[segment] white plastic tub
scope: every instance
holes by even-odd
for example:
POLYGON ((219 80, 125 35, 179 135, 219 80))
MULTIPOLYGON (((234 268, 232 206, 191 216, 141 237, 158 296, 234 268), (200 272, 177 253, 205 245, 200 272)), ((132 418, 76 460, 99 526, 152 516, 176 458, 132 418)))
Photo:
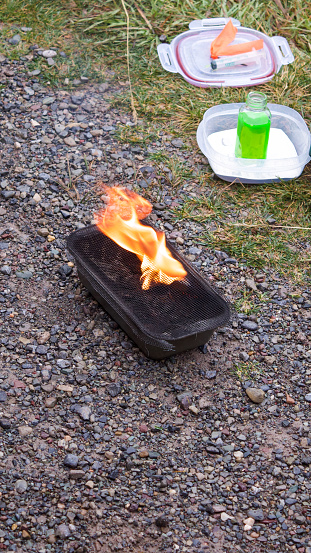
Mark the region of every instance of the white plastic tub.
POLYGON ((299 177, 305 166, 310 160, 310 131, 301 116, 294 110, 288 107, 276 104, 267 104, 272 115, 270 135, 271 145, 268 149, 267 159, 246 159, 236 158, 234 154, 234 141, 232 137, 237 126, 239 110, 243 103, 216 105, 205 112, 204 117, 197 130, 197 140, 199 147, 208 160, 215 174, 225 181, 232 182, 236 180, 243 183, 260 183, 290 180, 299 177), (278 143, 272 145, 272 140, 277 137, 276 128, 281 131, 285 142, 291 142, 291 152, 290 157, 284 157, 284 148, 278 147, 278 143), (223 136, 229 136, 229 141, 223 140, 227 148, 219 147, 219 135, 213 133, 232 130, 223 136))

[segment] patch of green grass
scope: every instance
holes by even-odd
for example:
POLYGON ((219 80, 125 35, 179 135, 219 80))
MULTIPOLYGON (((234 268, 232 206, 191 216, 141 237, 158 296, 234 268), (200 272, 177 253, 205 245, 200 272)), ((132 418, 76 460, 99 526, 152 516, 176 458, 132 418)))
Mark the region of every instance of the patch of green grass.
POLYGON ((216 249, 220 249, 227 252, 230 256, 245 260, 254 267, 259 269, 266 268, 273 268, 277 270, 282 274, 291 275, 291 277, 298 280, 307 274, 307 266, 304 262, 305 258, 303 246, 300 249, 297 243, 297 233, 291 232, 285 237, 281 231, 272 230, 268 228, 262 228, 257 231, 253 229, 229 227, 224 221, 222 226, 212 233, 207 233, 202 237, 202 241, 205 245, 216 249))
POLYGON ((216 200, 209 196, 204 195, 197 198, 185 198, 184 202, 177 208, 173 208, 173 213, 174 217, 178 220, 190 220, 204 224, 206 221, 211 220, 219 219, 223 212, 221 204, 216 200))
POLYGON ((249 380, 252 379, 256 379, 262 374, 263 370, 260 366, 258 362, 254 360, 255 361, 241 362, 233 365, 231 372, 235 377, 241 381, 249 380))
POLYGON ((260 292, 256 292, 256 297, 254 297, 254 292, 243 289, 241 295, 234 303, 234 307, 237 312, 243 313, 247 315, 260 313, 262 307, 262 303, 270 300, 264 294, 260 292))
POLYGON ((137 127, 138 126, 119 125, 115 133, 115 137, 121 142, 135 145, 140 146, 144 148, 160 139, 160 130, 155 128, 148 125, 141 126, 137 127))

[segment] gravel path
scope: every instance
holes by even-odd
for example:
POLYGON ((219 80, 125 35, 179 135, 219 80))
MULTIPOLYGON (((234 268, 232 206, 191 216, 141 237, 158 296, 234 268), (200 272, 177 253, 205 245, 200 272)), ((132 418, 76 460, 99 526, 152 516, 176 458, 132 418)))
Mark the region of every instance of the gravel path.
MULTIPOLYGON (((165 135, 146 149, 118 143, 115 137, 116 126, 131 119, 111 107, 110 101, 116 91, 108 82, 71 93, 44 88, 36 76, 29 75, 23 61, 8 63, 5 59, 1 64, 0 126, 1 130, 0 183, 0 355, 0 550, 8 552, 179 552, 234 553, 311 552, 310 408, 311 402, 310 332, 311 290, 294 287, 268 271, 259 274, 221 252, 212 252, 198 244, 202 225, 186 222, 173 225, 166 208, 182 203, 184 197, 202 193, 197 186, 182 185, 177 193, 148 156, 163 149, 193 164, 193 155, 182 147, 182 142, 165 135), (146 189, 156 205, 151 218, 206 278, 210 278, 233 301, 252 301, 256 315, 236 314, 229 328, 220 329, 206 346, 160 362, 148 360, 81 286, 65 244, 67 234, 88 224, 102 202, 94 183, 101 178, 110 183, 136 184, 143 194, 146 189)), ((194 162, 203 163, 201 155, 194 162)))

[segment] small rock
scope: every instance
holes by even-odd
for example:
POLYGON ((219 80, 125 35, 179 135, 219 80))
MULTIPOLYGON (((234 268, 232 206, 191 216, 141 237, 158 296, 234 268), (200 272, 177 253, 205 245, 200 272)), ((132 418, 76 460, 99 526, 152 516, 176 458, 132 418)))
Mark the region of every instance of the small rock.
POLYGON ((311 393, 309 393, 305 395, 305 399, 306 401, 311 403, 311 393))
POLYGON ((216 504, 214 506, 213 504, 213 509, 214 513, 220 513, 225 512, 226 508, 224 505, 216 504))
POLYGON ((252 401, 255 403, 260 404, 265 398, 265 393, 262 389, 256 388, 252 388, 250 387, 246 389, 246 393, 251 400, 252 401))
POLYGON ((16 45, 20 43, 19 42, 21 41, 21 38, 19 34, 17 34, 15 35, 7 41, 12 45, 16 45))
POLYGON ((82 470, 70 470, 69 473, 69 478, 73 480, 79 480, 84 478, 85 474, 86 473, 82 470))
POLYGON ((21 278, 27 280, 33 277, 33 273, 30 271, 16 271, 16 273, 15 273, 17 278, 21 278))
POLYGON ((0 419, 0 427, 4 429, 4 430, 8 430, 10 429, 12 425, 11 426, 11 421, 9 419, 1 418, 0 419))
POLYGON ((114 457, 114 453, 110 451, 105 451, 105 457, 110 460, 112 460, 114 457))
POLYGON ((217 371, 215 370, 209 370, 211 371, 206 371, 205 376, 206 378, 210 380, 216 378, 217 374, 217 371))
POLYGON ((211 403, 211 399, 207 396, 203 396, 199 401, 199 407, 202 409, 206 409, 210 407, 211 403))
POLYGON ((53 50, 45 50, 42 52, 42 56, 46 58, 52 58, 56 56, 57 54, 57 52, 53 50))
POLYGON ((233 454, 234 456, 237 461, 241 461, 244 456, 243 452, 241 451, 235 451, 233 454))
POLYGON ((255 519, 251 517, 247 517, 249 518, 243 520, 244 526, 244 531, 248 531, 248 530, 252 529, 253 526, 255 522, 255 519))
POLYGON ((311 456, 307 455, 302 455, 301 458, 301 462, 302 464, 307 466, 311 464, 311 456))
POLYGON ((127 456, 128 455, 132 455, 136 453, 137 451, 138 450, 134 447, 128 447, 126 451, 127 456))
POLYGON ((120 394, 121 390, 121 386, 120 383, 111 383, 113 384, 109 384, 108 388, 107 386, 107 391, 109 395, 113 398, 120 394))
POLYGON ((234 517, 224 512, 222 512, 221 515, 221 519, 224 523, 225 522, 228 520, 234 520, 234 517))
POLYGON ((255 281, 252 279, 246 279, 245 283, 247 287, 248 288, 254 291, 257 291, 257 287, 255 281))
POLYGON ((99 93, 100 92, 106 92, 108 90, 109 86, 110 85, 106 82, 102 83, 98 86, 99 93))
POLYGON ((30 96, 33 96, 34 94, 34 90, 32 88, 25 86, 24 89, 26 94, 30 96))
POLYGON ((41 200, 41 196, 37 193, 35 193, 33 197, 33 200, 37 203, 39 203, 41 200))
POLYGON ((0 391, 0 402, 5 402, 7 399, 7 395, 5 391, 1 390, 0 391))
POLYGON ((188 410, 191 404, 192 395, 192 392, 188 391, 186 392, 184 392, 177 395, 177 399, 183 409, 188 410))
POLYGON ((57 402, 57 398, 55 397, 48 397, 50 398, 46 398, 45 403, 45 407, 50 408, 54 408, 56 406, 57 402))
POLYGON ((64 524, 62 524, 58 526, 55 532, 55 534, 58 538, 63 539, 69 538, 71 534, 70 530, 68 526, 64 524))
POLYGON ((79 460, 78 456, 73 454, 67 454, 64 459, 63 464, 68 467, 71 468, 76 468, 78 464, 79 460))
POLYGON ((37 339, 39 345, 43 345, 44 344, 49 340, 51 335, 49 331, 45 331, 39 336, 38 341, 37 339))
POLYGON ((147 449, 143 448, 138 451, 138 453, 139 457, 144 458, 150 457, 149 456, 149 451, 148 453, 147 449))
POLYGON ((162 515, 158 517, 157 518, 155 521, 156 526, 162 529, 165 528, 166 528, 170 525, 169 524, 168 518, 163 515, 162 515))
POLYGON ((258 509, 256 510, 249 510, 248 513, 248 517, 252 518, 256 521, 260 521, 264 520, 265 517, 263 512, 262 509, 258 509))
POLYGON ((43 227, 39 229, 38 229, 37 233, 41 236, 43 237, 47 237, 49 234, 49 232, 47 228, 43 227))
POLYGON ((196 415, 198 415, 199 411, 199 409, 193 404, 189 406, 189 411, 196 415))
POLYGON ((67 264, 65 264, 61 266, 58 271, 59 274, 64 277, 67 277, 71 275, 73 269, 67 264))
POLYGON ((148 426, 145 424, 141 424, 139 427, 139 431, 143 433, 149 432, 148 431, 148 426))
POLYGON ((70 137, 68 137, 64 139, 65 144, 69 145, 68 146, 72 147, 76 146, 76 142, 75 142, 74 138, 70 137))
POLYGON ((254 331, 258 329, 258 324, 256 322, 248 320, 245 320, 244 322, 243 320, 242 327, 245 329, 252 331, 254 331))
POLYGON ((178 148, 182 148, 184 145, 183 141, 180 139, 175 139, 171 141, 171 144, 176 147, 178 148))
POLYGON ((42 103, 44 105, 50 105, 55 102, 55 97, 48 96, 48 97, 43 98, 42 103))
POLYGON ((64 125, 60 124, 56 123, 58 124, 55 124, 55 131, 58 133, 56 134, 61 134, 65 129, 66 127, 64 125))
POLYGON ((26 425, 25 425, 18 427, 18 431, 20 436, 22 437, 26 437, 33 433, 33 429, 30 427, 26 425))
POLYGON ((20 494, 24 493, 27 489, 28 486, 26 481, 21 479, 15 482, 15 488, 16 492, 20 494))
POLYGON ((286 392, 286 403, 292 405, 296 404, 295 403, 295 400, 286 392))
POLYGON ((75 412, 79 415, 82 420, 86 421, 90 419, 91 411, 90 407, 86 406, 88 405, 85 405, 81 406, 77 406, 75 410, 75 412))
POLYGON ((37 76, 42 72, 38 69, 36 69, 28 73, 30 77, 31 76, 37 76))
POLYGON ((78 105, 80 105, 82 102, 85 96, 85 94, 83 93, 79 93, 77 92, 71 96, 71 100, 73 104, 78 105))
POLYGON ((46 355, 46 354, 48 351, 48 347, 43 345, 38 345, 36 348, 36 353, 40 355, 46 355))
POLYGON ((91 155, 97 157, 99 159, 101 159, 102 155, 102 150, 96 149, 91 149, 91 155))
POLYGON ((1 193, 3 197, 7 200, 8 200, 15 196, 15 191, 13 190, 3 190, 1 193))

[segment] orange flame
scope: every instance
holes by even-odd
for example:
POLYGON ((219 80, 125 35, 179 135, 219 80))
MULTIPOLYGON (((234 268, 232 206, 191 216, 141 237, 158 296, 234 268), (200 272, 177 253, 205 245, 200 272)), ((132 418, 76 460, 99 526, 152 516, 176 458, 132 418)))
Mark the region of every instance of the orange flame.
POLYGON ((106 235, 123 248, 136 254, 141 261, 142 279, 142 288, 147 291, 152 283, 159 283, 170 284, 177 280, 183 280, 187 273, 180 262, 173 258, 166 246, 164 233, 156 230, 151 227, 141 224, 139 220, 145 218, 152 210, 152 206, 148 201, 132 191, 115 187, 111 188, 105 187, 105 191, 108 197, 108 203, 107 208, 96 215, 96 225, 106 235))

